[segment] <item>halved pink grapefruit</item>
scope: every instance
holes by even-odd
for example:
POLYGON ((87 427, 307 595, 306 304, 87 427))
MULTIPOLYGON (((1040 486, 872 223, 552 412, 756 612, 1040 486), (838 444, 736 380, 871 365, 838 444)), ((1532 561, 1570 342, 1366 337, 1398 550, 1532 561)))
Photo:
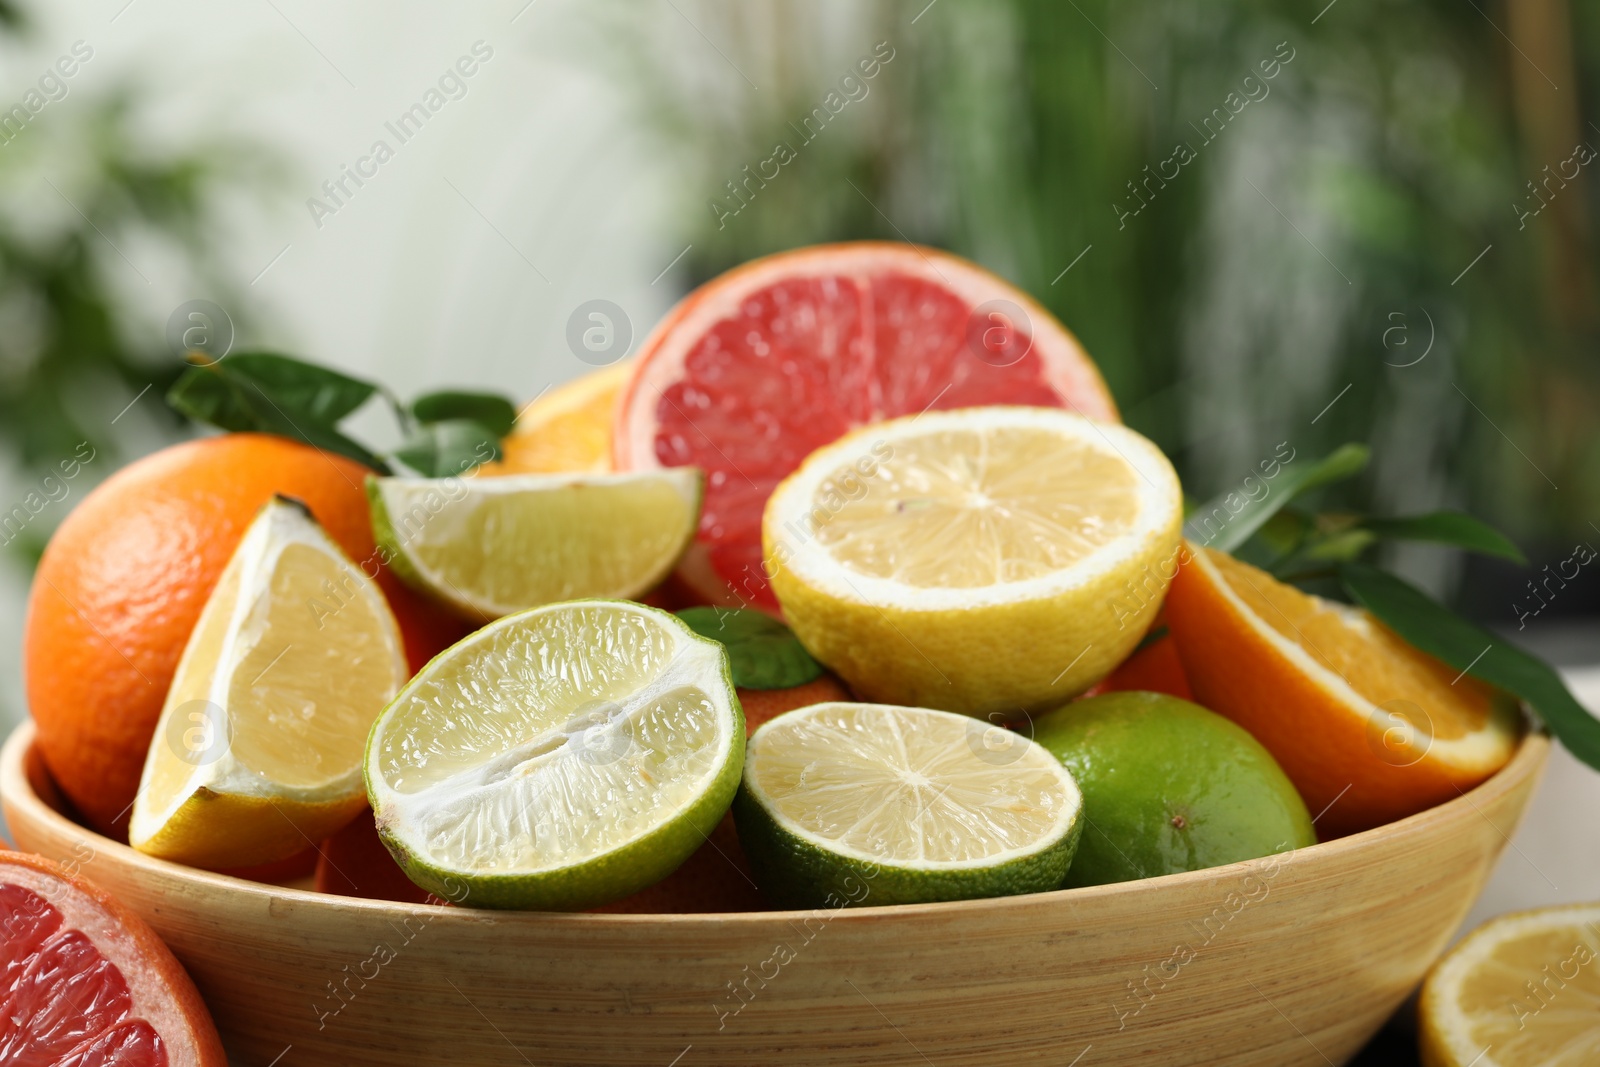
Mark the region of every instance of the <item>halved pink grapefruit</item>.
POLYGON ((1118 421, 1117 409, 1100 373, 1073 335, 1026 294, 961 257, 911 244, 860 242, 809 247, 759 259, 711 280, 684 299, 643 342, 635 371, 619 402, 612 454, 620 471, 693 464, 707 471, 706 492, 696 543, 679 566, 679 577, 707 601, 776 609, 761 562, 761 510, 773 488, 811 452, 861 425, 927 410, 1002 404, 1069 407, 1094 420, 1118 421))
POLYGON ((189 978, 155 933, 139 918, 98 889, 39 857, 6 851, 0 857, 0 1064, 32 1067, 227 1067, 215 1026, 189 978))

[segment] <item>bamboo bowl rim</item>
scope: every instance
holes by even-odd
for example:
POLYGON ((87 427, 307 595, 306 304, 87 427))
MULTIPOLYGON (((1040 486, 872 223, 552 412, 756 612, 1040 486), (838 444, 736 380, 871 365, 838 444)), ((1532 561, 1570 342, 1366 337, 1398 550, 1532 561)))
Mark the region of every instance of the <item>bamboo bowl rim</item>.
MULTIPOLYGON (((96 851, 115 856, 122 865, 151 876, 176 879, 217 891, 315 907, 366 910, 380 915, 423 911, 448 923, 554 923, 613 929, 665 923, 718 925, 798 920, 814 914, 806 909, 700 913, 614 913, 525 911, 425 905, 345 896, 262 883, 178 864, 148 856, 69 819, 39 796, 28 776, 29 760, 38 760, 40 771, 48 774, 34 748, 35 728, 30 718, 16 727, 0 751, 0 800, 26 818, 84 838, 96 851)), ((1545 732, 1530 729, 1525 733, 1508 763, 1484 782, 1453 799, 1400 820, 1330 841, 1222 866, 1119 883, 1038 893, 920 904, 882 905, 843 909, 838 918, 860 920, 883 919, 896 915, 949 916, 1035 905, 1046 900, 1085 902, 1113 895, 1153 891, 1250 873, 1253 868, 1285 855, 1331 856, 1361 849, 1382 836, 1428 831, 1435 826, 1455 821, 1468 807, 1482 815, 1482 807, 1541 773, 1551 744, 1545 732)))

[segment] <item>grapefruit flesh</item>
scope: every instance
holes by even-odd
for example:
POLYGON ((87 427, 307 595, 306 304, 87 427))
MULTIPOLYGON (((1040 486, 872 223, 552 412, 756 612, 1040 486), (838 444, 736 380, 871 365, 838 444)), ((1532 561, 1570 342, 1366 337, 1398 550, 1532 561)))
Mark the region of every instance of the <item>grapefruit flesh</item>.
POLYGON ((761 563, 761 513, 772 489, 810 453, 859 426, 921 411, 1001 404, 1073 408, 1093 420, 1118 421, 1114 403, 1095 366, 1072 335, 1022 292, 959 257, 911 245, 865 242, 796 250, 753 262, 713 280, 686 298, 643 343, 637 368, 620 401, 612 448, 618 470, 694 464, 707 472, 706 496, 696 543, 679 568, 683 580, 708 601, 777 610, 761 563))
POLYGON ((0 1008, 0 1063, 23 1067, 226 1067, 217 1033, 191 981, 155 934, 138 918, 95 889, 36 857, 6 852, 0 864, 0 1008))

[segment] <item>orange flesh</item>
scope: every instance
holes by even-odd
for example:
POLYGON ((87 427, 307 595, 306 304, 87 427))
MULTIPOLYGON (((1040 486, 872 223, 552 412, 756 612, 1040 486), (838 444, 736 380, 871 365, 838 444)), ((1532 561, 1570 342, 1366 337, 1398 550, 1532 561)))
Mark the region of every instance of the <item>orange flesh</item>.
POLYGON ((1413 648, 1370 614, 1303 593, 1226 554, 1213 552, 1208 555, 1231 589, 1257 617, 1284 638, 1299 645, 1319 665, 1336 674, 1367 701, 1403 717, 1421 732, 1447 741, 1480 731, 1494 715, 1496 695, 1487 685, 1413 648), (1421 709, 1424 717, 1421 722, 1413 709, 1421 709))

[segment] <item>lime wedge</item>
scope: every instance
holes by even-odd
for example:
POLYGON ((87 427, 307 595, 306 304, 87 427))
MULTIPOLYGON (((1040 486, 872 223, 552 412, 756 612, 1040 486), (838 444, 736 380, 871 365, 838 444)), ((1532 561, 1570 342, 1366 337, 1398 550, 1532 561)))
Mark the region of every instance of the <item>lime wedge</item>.
POLYGON ((692 539, 699 516, 704 477, 694 468, 674 468, 634 474, 536 474, 461 479, 368 478, 375 539, 400 576, 413 586, 440 599, 471 618, 487 621, 538 605, 584 597, 636 597, 657 585, 670 571, 692 539))
POLYGON ((563 909, 592 907, 633 893, 668 875, 703 842, 728 809, 738 784, 744 752, 744 723, 722 646, 697 635, 672 615, 633 602, 594 600, 550 605, 501 619, 445 651, 407 684, 374 725, 365 753, 368 792, 381 836, 413 882, 453 901, 476 907, 563 909))
POLYGON ((832 702, 796 709, 763 725, 749 741, 743 785, 733 807, 741 841, 763 893, 782 907, 835 907, 929 902, 1055 890, 1063 884, 1081 831, 1082 797, 1069 772, 1046 750, 1025 737, 956 713, 884 705, 832 702))
POLYGON ((366 805, 361 770, 365 739, 373 721, 409 673, 396 623, 377 585, 348 560, 300 504, 275 497, 250 526, 200 616, 167 694, 132 810, 129 842, 140 851, 195 866, 217 868, 255 866, 297 854, 337 831, 366 805))

